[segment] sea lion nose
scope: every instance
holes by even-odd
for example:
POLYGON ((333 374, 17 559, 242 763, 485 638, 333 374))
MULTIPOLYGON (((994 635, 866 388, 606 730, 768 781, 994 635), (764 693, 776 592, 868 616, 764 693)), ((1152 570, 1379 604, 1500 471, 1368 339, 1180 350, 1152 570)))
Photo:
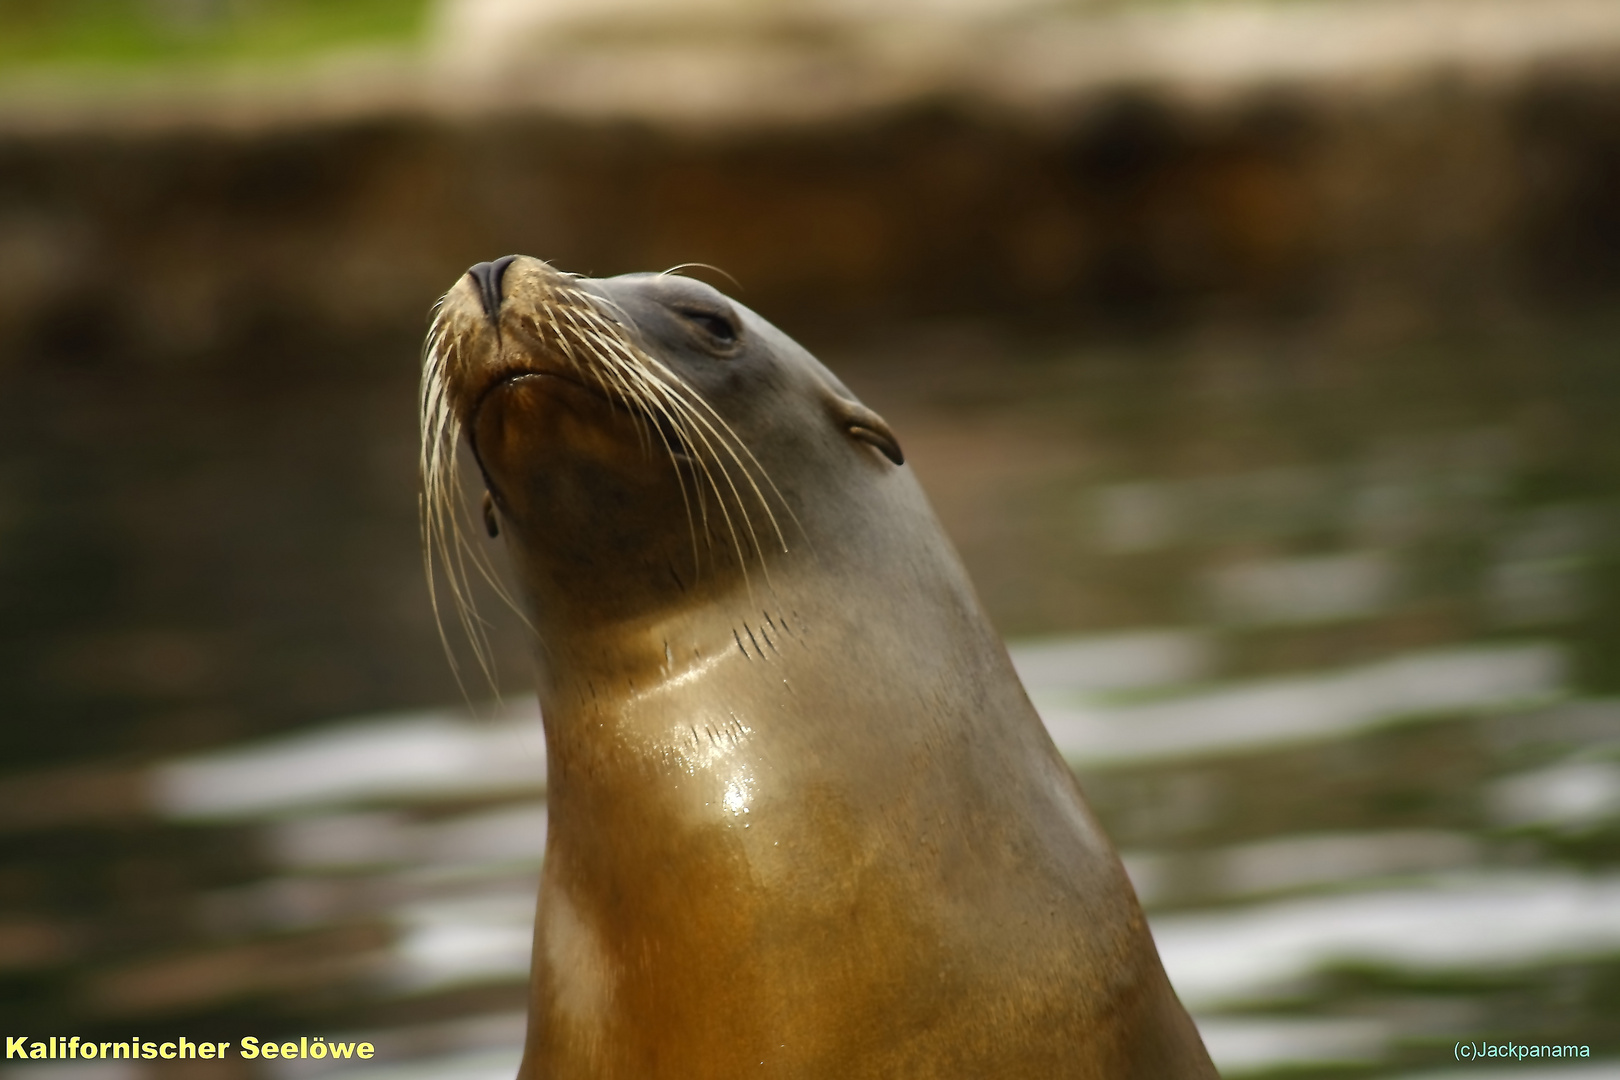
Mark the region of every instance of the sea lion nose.
POLYGON ((505 271, 518 256, 510 255, 491 262, 480 262, 471 267, 467 273, 478 287, 482 307, 486 315, 493 320, 496 316, 502 300, 501 283, 505 271))

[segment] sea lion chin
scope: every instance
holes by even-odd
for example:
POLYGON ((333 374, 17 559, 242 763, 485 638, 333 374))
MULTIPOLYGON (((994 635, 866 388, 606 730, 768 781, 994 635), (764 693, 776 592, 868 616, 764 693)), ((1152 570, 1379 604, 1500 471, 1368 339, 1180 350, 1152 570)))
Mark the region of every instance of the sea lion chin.
POLYGON ((532 258, 478 264, 444 297, 428 341, 422 398, 425 529, 442 562, 456 567, 455 447, 463 433, 488 487, 487 523, 504 541, 536 640, 536 683, 547 735, 549 825, 536 926, 523 1078, 896 1077, 1186 1078, 1216 1075, 1194 1027, 1170 988, 1124 871, 1034 711, 887 424, 796 343, 742 305, 691 278, 647 274, 595 280, 563 274, 532 258))

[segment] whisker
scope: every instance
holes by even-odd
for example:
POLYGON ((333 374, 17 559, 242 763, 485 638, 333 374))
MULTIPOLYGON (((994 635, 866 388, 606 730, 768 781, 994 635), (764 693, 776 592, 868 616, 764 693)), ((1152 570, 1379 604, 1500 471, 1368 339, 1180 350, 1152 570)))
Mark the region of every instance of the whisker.
POLYGON ((724 269, 709 263, 699 262, 686 262, 662 271, 662 276, 668 276, 678 274, 682 271, 689 268, 702 268, 710 270, 724 277, 741 293, 745 292, 741 283, 737 278, 724 269))
MULTIPOLYGON (((685 421, 684 426, 700 440, 725 479, 749 532, 753 549, 757 554, 764 555, 747 512, 746 503, 715 447, 716 440, 738 464, 774 526, 775 521, 767 502, 726 439, 740 442, 727 424, 724 435, 695 410, 677 388, 688 396, 696 397, 689 387, 664 365, 623 339, 612 325, 598 319, 594 328, 617 347, 614 358, 632 372, 667 405, 685 421), (691 426, 694 420, 701 428, 691 426), (664 375, 661 380, 654 373, 664 375)), ((746 575, 746 556, 739 546, 739 557, 746 575)), ((718 496, 719 490, 705 464, 705 469, 718 496)), ((730 521, 723 500, 718 500, 722 510, 730 521)))
POLYGON ((471 569, 492 586, 499 597, 524 616, 481 551, 469 542, 463 523, 467 505, 455 459, 461 430, 449 399, 447 370, 458 355, 457 343, 446 343, 441 299, 424 346, 424 372, 419 398, 419 418, 422 440, 419 462, 423 488, 419 503, 426 579, 435 626, 462 695, 469 696, 460 665, 445 628, 435 561, 443 574, 447 595, 484 679, 499 693, 486 621, 478 614, 470 591, 471 569))
MULTIPOLYGON (((713 435, 739 469, 768 517, 783 554, 789 550, 785 537, 766 497, 755 480, 749 465, 760 474, 802 533, 803 529, 789 505, 766 471, 739 436, 708 402, 698 395, 666 365, 637 348, 635 357, 653 371, 664 376, 664 380, 653 380, 667 386, 673 386, 684 392, 684 396, 672 394, 670 400, 692 421, 696 422, 713 435), (738 454, 739 448, 748 459, 746 464, 738 454), (692 402, 696 402, 703 412, 694 407, 692 402)), ((748 526, 755 551, 763 558, 763 551, 753 530, 745 504, 723 460, 715 453, 716 464, 721 468, 748 526)), ((769 572, 762 559, 762 565, 768 577, 769 572)), ((712 454, 714 447, 705 440, 712 454)))

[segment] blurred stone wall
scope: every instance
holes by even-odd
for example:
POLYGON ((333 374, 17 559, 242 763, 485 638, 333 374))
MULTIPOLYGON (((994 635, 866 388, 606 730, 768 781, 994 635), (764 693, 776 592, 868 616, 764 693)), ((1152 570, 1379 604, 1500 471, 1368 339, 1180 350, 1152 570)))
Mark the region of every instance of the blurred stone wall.
POLYGON ((510 251, 528 252, 595 275, 705 261, 731 274, 744 301, 799 330, 873 318, 1014 315, 1044 323, 1160 328, 1212 315, 1271 318, 1333 313, 1368 304, 1467 312, 1473 306, 1601 294, 1620 274, 1620 71, 1548 72, 1496 85, 1437 76, 1396 90, 1333 94, 1275 88, 1203 105, 1127 88, 1089 97, 1035 117, 944 101, 807 124, 695 132, 639 124, 574 121, 532 112, 454 120, 409 113, 254 127, 176 123, 133 132, 94 126, 0 134, 0 346, 14 363, 136 356, 176 360, 229 353, 271 359, 328 343, 403 349, 421 332, 430 303, 468 263, 510 251))

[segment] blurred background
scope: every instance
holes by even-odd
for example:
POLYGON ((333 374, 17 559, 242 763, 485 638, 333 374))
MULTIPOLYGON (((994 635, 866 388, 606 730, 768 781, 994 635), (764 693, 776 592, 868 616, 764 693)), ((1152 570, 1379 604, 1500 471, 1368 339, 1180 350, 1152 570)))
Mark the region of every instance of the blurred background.
MULTIPOLYGON (((374 1040, 367 1080, 506 1080, 521 1044, 531 909, 545 826, 543 747, 518 627, 498 627, 501 699, 474 682, 468 707, 443 656, 422 579, 415 520, 416 364, 430 304, 472 262, 520 251, 595 275, 709 262, 736 279, 714 281, 806 343, 894 424, 1049 725, 1128 862, 1172 977, 1228 1077, 1451 1077, 1456 1040, 1590 1045, 1577 1067, 1516 1065, 1513 1077, 1620 1077, 1620 5, 1611 0, 34 0, 0 2, 0 1031, 103 1039, 325 1035, 374 1040)), ((0 1060, 3 1079, 319 1078, 330 1063, 117 1063, 29 1068, 0 1060)))

